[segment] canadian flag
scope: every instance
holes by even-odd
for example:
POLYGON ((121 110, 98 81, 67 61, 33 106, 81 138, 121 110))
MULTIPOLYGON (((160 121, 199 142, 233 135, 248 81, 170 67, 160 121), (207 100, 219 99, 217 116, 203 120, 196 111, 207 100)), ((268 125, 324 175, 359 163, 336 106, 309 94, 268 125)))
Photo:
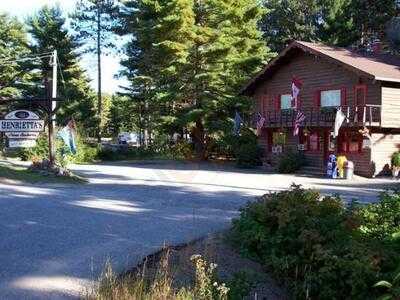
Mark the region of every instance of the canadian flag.
POLYGON ((299 101, 298 99, 301 88, 303 84, 301 80, 300 80, 295 77, 293 77, 292 80, 292 107, 296 110, 298 109, 299 105, 299 101))

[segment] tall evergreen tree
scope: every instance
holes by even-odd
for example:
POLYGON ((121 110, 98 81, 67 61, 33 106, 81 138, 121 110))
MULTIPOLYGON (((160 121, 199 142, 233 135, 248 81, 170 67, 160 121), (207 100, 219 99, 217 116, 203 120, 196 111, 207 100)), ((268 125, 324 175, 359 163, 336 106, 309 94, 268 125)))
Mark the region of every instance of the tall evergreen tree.
MULTIPOLYGON (((72 16, 73 20, 72 25, 77 34, 77 37, 83 45, 84 52, 95 53, 97 57, 97 78, 98 82, 97 95, 97 115, 100 117, 102 113, 102 83, 101 58, 106 49, 114 46, 113 37, 114 29, 118 27, 117 21, 118 19, 118 8, 115 0, 81 0, 77 3, 75 12, 72 16)), ((101 135, 100 123, 97 133, 98 140, 100 143, 101 135)))
MULTIPOLYGON (((59 123, 65 123, 69 118, 73 117, 89 131, 95 127, 98 122, 93 109, 94 103, 94 94, 89 85, 89 81, 84 72, 78 64, 79 57, 76 53, 79 46, 69 34, 65 26, 65 19, 62 15, 61 10, 57 7, 49 7, 45 6, 28 20, 28 31, 31 35, 33 40, 31 47, 32 54, 40 55, 42 53, 48 53, 56 49, 58 53, 59 78, 58 84, 59 95, 66 101, 59 103, 60 108, 57 114, 57 119, 59 123)), ((37 74, 36 81, 37 85, 43 82, 43 78, 50 77, 51 68, 48 57, 38 60, 33 66, 33 70, 40 70, 37 74)))
POLYGON ((0 98, 7 97, 19 97, 24 96, 27 82, 28 84, 30 80, 30 74, 27 73, 28 61, 23 59, 30 53, 28 46, 28 38, 23 24, 16 19, 2 13, 0 16, 0 98))
MULTIPOLYGON (((241 85, 258 70, 262 62, 270 56, 257 26, 263 12, 256 0, 225 1, 219 0, 178 0, 166 1, 148 0, 138 2, 141 9, 134 9, 133 13, 141 29, 134 31, 134 39, 132 45, 138 57, 145 57, 151 64, 145 73, 142 67, 134 68, 127 66, 133 78, 146 79, 150 87, 149 91, 155 95, 150 99, 159 105, 160 118, 169 129, 180 128, 190 132, 199 158, 205 158, 207 142, 216 133, 230 126, 230 117, 241 104, 237 93, 241 85), (152 44, 147 46, 145 42, 149 37, 152 44)), ((139 86, 132 81, 134 88, 139 86)), ((138 62, 135 57, 132 62, 138 62)))

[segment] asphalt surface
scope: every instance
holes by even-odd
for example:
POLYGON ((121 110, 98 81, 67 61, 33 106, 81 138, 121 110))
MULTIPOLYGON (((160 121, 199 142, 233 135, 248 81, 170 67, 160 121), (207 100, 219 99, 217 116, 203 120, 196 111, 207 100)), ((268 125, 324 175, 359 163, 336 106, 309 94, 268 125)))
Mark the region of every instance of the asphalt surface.
POLYGON ((324 194, 339 193, 347 200, 357 198, 363 202, 375 201, 382 190, 395 184, 392 180, 358 178, 350 182, 302 176, 267 174, 262 171, 244 171, 212 164, 204 164, 165 162, 154 162, 132 163, 122 163, 72 166, 75 171, 89 178, 90 184, 32 185, 0 181, 0 299, 67 299, 79 297, 100 274, 106 261, 110 261, 117 272, 132 268, 145 256, 156 251, 165 244, 180 244, 228 227, 232 218, 238 214, 238 209, 256 196, 272 191, 286 189, 293 183, 320 189, 324 194))

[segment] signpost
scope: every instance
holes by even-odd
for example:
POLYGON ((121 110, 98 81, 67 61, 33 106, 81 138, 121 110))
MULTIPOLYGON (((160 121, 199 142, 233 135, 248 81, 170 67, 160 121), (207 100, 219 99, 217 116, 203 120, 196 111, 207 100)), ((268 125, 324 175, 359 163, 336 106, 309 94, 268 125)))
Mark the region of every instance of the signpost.
MULTIPOLYGON (((45 121, 40 119, 38 115, 31 111, 25 110, 17 110, 7 114, 4 118, 0 120, 0 132, 3 132, 7 136, 9 147, 33 147, 40 132, 45 131, 45 121)), ((51 57, 50 64, 52 67, 52 81, 50 87, 47 76, 44 79, 44 83, 46 91, 46 98, 31 98, 9 99, 1 99, 1 104, 8 102, 22 102, 30 107, 37 107, 46 114, 49 142, 49 160, 51 165, 54 165, 55 161, 55 138, 54 134, 55 122, 55 114, 59 106, 57 106, 57 101, 64 101, 57 97, 57 50, 54 50, 52 54, 41 57, 51 57)))
POLYGON ((28 147, 34 147, 36 144, 36 140, 40 132, 44 131, 44 120, 41 120, 37 114, 33 112, 26 110, 17 110, 9 113, 2 119, 0 121, 0 132, 5 132, 9 140, 9 148, 28 147))

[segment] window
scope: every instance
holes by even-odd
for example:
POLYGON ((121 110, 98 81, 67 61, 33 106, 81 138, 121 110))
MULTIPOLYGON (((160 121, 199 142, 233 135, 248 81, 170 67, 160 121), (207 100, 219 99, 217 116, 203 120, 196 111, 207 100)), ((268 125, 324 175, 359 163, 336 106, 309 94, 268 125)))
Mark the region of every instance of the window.
POLYGON ((287 136, 285 132, 278 131, 280 132, 273 132, 273 145, 282 145, 282 146, 286 144, 287 136))
POLYGON ((320 94, 321 100, 321 107, 337 107, 341 105, 341 90, 328 90, 326 91, 321 91, 321 96, 320 94))
POLYGON ((283 94, 285 95, 281 95, 280 99, 281 109, 282 110, 291 109, 292 107, 292 98, 290 94, 283 94))

